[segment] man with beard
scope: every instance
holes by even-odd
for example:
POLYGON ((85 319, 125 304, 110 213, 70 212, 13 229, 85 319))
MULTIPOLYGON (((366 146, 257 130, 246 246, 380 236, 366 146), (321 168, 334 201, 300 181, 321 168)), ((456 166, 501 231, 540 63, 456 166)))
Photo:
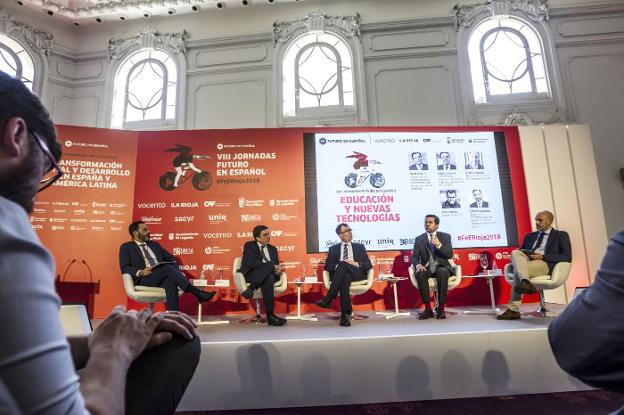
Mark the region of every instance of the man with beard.
POLYGON ((132 240, 121 245, 119 255, 121 272, 130 274, 133 278, 136 285, 164 288, 166 295, 166 304, 167 310, 177 311, 179 307, 178 302, 178 288, 191 293, 201 304, 208 301, 217 293, 213 291, 206 293, 193 286, 177 267, 174 257, 159 244, 151 240, 151 236, 147 225, 141 221, 136 221, 131 223, 128 229, 132 240))
POLYGON ((126 312, 122 306, 116 306, 89 336, 64 338, 59 312, 60 302, 54 287, 55 266, 52 256, 41 244, 31 226, 28 213, 32 212, 36 193, 48 187, 64 174, 58 166, 61 150, 52 121, 38 98, 21 82, 0 71, 0 315, 0 332, 4 334, 0 346, 0 413, 93 414, 161 414, 174 412, 199 361, 200 343, 195 334, 193 321, 187 316, 178 312, 153 314, 146 310, 126 312), (79 379, 75 370, 82 370, 79 379))

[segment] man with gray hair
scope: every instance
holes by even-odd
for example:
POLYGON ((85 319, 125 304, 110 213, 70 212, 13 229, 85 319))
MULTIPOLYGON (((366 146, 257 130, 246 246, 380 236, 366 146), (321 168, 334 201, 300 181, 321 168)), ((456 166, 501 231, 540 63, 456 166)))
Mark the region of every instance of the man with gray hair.
POLYGON ((521 249, 512 251, 511 258, 514 271, 514 281, 507 310, 496 318, 500 320, 513 320, 521 318, 519 308, 523 294, 533 294, 538 291, 529 279, 544 275, 551 275, 556 264, 560 262, 572 262, 570 237, 567 232, 557 230, 552 227, 554 216, 550 211, 541 211, 535 217, 535 223, 537 231, 527 234, 522 243, 521 249))

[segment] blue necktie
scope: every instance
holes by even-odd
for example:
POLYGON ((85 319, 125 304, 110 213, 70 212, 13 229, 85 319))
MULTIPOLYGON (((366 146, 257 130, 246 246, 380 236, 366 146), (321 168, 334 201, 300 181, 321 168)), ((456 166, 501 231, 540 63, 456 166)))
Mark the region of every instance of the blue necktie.
POLYGON ((151 269, 155 264, 156 266, 156 263, 151 256, 147 250, 147 248, 146 244, 141 244, 140 247, 146 259, 147 263, 147 264, 151 269))
POLYGON ((433 235, 432 233, 430 236, 429 243, 430 247, 429 258, 429 269, 431 274, 434 275, 436 270, 436 261, 433 253, 434 251, 434 246, 432 241, 433 235))
POLYGON ((537 241, 532 250, 534 251, 538 249, 541 245, 545 235, 545 232, 540 231, 539 234, 537 241))
POLYGON ((270 260, 267 256, 267 253, 266 255, 264 248, 265 250, 266 245, 262 245, 260 251, 261 249, 261 253, 264 259, 268 262, 270 262, 270 260))

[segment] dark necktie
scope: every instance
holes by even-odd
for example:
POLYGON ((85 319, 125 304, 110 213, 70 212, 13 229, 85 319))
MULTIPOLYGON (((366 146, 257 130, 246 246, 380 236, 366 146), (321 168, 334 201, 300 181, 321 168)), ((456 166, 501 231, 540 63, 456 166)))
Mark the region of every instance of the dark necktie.
POLYGON ((342 258, 343 260, 347 260, 348 258, 348 244, 344 244, 343 247, 342 258))
POLYGON ((268 258, 266 253, 265 252, 266 245, 262 245, 260 251, 261 249, 261 253, 264 259, 268 262, 270 262, 270 259, 268 258))
POLYGON ((436 268, 436 262, 435 258, 433 254, 434 250, 434 246, 432 241, 433 235, 434 234, 430 234, 429 243, 429 269, 432 275, 435 274, 436 268))
POLYGON ((147 245, 144 243, 145 244, 141 244, 140 247, 145 257, 147 265, 151 268, 156 265, 156 263, 153 259, 149 253, 147 249, 147 245))
POLYGON ((545 232, 541 232, 540 230, 538 238, 535 245, 534 244, 533 251, 534 251, 538 249, 541 245, 545 235, 545 232))

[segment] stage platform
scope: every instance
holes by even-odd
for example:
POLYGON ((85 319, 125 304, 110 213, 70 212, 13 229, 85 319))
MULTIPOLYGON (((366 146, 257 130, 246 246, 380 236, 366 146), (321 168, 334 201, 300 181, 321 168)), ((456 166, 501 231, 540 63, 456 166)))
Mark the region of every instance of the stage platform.
MULTIPOLYGON (((565 374, 557 365, 547 342, 547 327, 552 318, 524 315, 520 321, 497 321, 493 315, 464 315, 463 311, 471 308, 449 308, 454 314, 445 319, 419 321, 416 317, 417 310, 410 310, 412 315, 388 320, 369 311, 370 319, 353 321, 351 327, 340 327, 337 321, 328 318, 331 314, 317 314, 319 322, 289 321, 285 327, 237 323, 241 316, 229 317, 230 324, 199 326, 198 332, 202 342, 202 356, 196 372, 179 407, 178 411, 222 410, 295 407, 409 401, 572 391, 591 388, 565 374)), ((527 304, 521 311, 528 312, 536 308, 536 304, 527 304)), ((551 305, 552 312, 561 311, 561 306, 551 305)))

